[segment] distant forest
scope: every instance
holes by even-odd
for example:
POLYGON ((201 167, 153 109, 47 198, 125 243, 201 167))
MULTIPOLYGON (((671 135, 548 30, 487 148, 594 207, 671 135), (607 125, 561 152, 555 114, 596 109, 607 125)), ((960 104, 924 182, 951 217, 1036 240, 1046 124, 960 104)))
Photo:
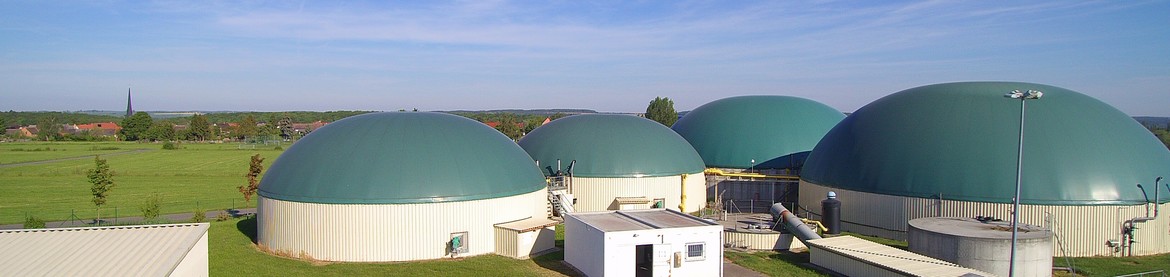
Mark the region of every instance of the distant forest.
MULTIPOLYGON (((540 126, 546 118, 553 120, 573 114, 596 113, 592 110, 576 109, 544 109, 540 110, 502 110, 480 111, 445 111, 486 123, 491 122, 497 130, 514 139, 518 138, 540 126)), ((305 111, 291 111, 287 112, 221 112, 205 114, 209 123, 243 122, 246 117, 251 116, 258 122, 276 122, 286 118, 292 123, 333 122, 351 116, 372 112, 374 111, 329 111, 325 112, 305 111)), ((8 128, 31 125, 49 118, 54 122, 65 124, 79 124, 103 122, 115 122, 121 124, 124 118, 120 116, 105 115, 81 112, 26 112, 9 111, 0 113, 0 125, 8 128)), ((1170 117, 1134 117, 1134 119, 1151 131, 1163 144, 1170 148, 1170 117)), ((189 124, 190 116, 184 117, 156 118, 154 122, 165 122, 177 125, 189 124)))

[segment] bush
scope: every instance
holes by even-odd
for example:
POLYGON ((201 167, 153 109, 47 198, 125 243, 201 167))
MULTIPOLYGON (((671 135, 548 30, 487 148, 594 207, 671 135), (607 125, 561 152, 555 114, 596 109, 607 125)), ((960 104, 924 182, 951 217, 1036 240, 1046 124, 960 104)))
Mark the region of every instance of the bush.
POLYGON ((167 150, 175 150, 178 148, 174 145, 175 144, 169 141, 168 141, 163 144, 162 149, 167 150))
POLYGON ((231 215, 224 211, 220 211, 217 215, 215 219, 217 222, 230 220, 232 217, 231 215))
POLYGON ((283 147, 281 146, 276 146, 275 145, 274 150, 280 151, 278 150, 283 150, 283 147))
POLYGON ((191 219, 193 223, 198 223, 206 221, 206 210, 201 208, 196 208, 193 215, 192 219, 191 219))
POLYGON ((161 195, 156 193, 147 197, 144 203, 140 207, 140 211, 142 212, 143 218, 144 223, 157 223, 160 215, 161 207, 161 195))
POLYGON ((45 222, 42 220, 34 216, 28 215, 30 216, 27 216, 23 226, 24 229, 36 229, 45 228, 46 226, 45 222))

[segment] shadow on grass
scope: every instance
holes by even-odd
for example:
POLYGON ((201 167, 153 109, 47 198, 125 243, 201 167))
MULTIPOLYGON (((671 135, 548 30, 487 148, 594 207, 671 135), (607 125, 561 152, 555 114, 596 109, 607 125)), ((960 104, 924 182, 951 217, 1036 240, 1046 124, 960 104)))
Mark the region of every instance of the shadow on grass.
POLYGON ((564 246, 563 233, 564 229, 563 226, 557 225, 557 238, 555 241, 554 246, 561 249, 556 251, 547 253, 542 255, 531 258, 534 263, 543 268, 554 271, 569 276, 580 276, 577 272, 568 266, 564 261, 564 246))
POLYGON ((532 258, 533 262, 543 268, 554 271, 569 276, 581 276, 564 262, 564 250, 557 250, 559 251, 552 252, 532 258))
POLYGON ((249 238, 254 245, 258 242, 257 237, 257 221, 255 217, 251 217, 239 221, 236 225, 237 229, 243 234, 249 238))

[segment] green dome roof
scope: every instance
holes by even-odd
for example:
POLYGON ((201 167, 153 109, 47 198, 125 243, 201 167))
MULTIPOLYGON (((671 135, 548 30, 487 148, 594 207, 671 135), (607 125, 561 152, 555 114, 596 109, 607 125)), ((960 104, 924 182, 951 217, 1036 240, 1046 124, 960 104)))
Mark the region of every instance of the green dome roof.
POLYGON ((486 199, 526 194, 546 187, 542 175, 522 149, 504 135, 479 122, 451 114, 418 112, 389 112, 357 115, 327 125, 302 138, 281 155, 266 173, 259 187, 259 194, 263 197, 288 201, 339 204, 394 204, 448 202, 486 199))
POLYGON ((573 170, 574 176, 587 177, 641 177, 664 176, 698 173, 704 170, 703 162, 693 148, 681 137, 670 129, 656 122, 636 116, 603 114, 583 114, 558 119, 536 129, 522 138, 518 143, 534 160, 538 161, 544 173, 550 175, 555 172, 558 158, 566 168, 569 162, 577 160, 573 170))
POLYGON ((720 99, 703 105, 689 112, 671 127, 692 145, 708 167, 735 168, 745 169, 753 166, 752 159, 756 168, 799 168, 808 153, 827 132, 846 116, 842 113, 819 102, 797 97, 768 95, 764 96, 743 96, 720 99))
MULTIPOLYGON (((1144 128, 1129 116, 1098 100, 1067 89, 1039 84, 1008 82, 966 82, 929 85, 906 90, 884 97, 857 110, 832 129, 815 148, 807 159, 801 177, 808 182, 837 188, 892 195, 985 202, 1010 203, 1015 191, 1021 100, 1005 98, 1005 94, 1014 90, 1037 90, 1044 93, 1042 98, 1026 102, 1021 203, 1027 204, 1066 205, 1098 205, 1143 203, 1145 199, 1136 184, 1143 184, 1150 198, 1154 198, 1153 184, 1157 176, 1170 176, 1170 152, 1144 128)), ((1161 185, 1161 202, 1166 202, 1170 195, 1161 185)))

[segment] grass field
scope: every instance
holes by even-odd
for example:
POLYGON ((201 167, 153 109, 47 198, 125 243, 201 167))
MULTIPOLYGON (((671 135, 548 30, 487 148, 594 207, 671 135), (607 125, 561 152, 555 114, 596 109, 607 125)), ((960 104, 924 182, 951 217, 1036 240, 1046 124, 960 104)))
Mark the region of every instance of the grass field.
MULTIPOLYGON (((5 191, 0 197, 0 223, 20 223, 28 213, 47 221, 68 220, 72 210, 82 220, 91 220, 95 215, 85 171, 93 167, 93 155, 104 155, 114 173, 116 185, 103 212, 103 217, 140 215, 138 207, 146 196, 157 193, 163 197, 162 213, 188 213, 198 207, 213 210, 244 206, 243 198, 236 188, 246 182, 244 177, 251 155, 258 154, 265 158, 266 170, 282 152, 271 146, 258 146, 254 149, 239 149, 238 144, 179 144, 179 150, 161 150, 161 144, 114 142, 67 142, 63 143, 0 143, 0 185, 5 191)), ((561 276, 570 272, 562 263, 564 253, 556 252, 529 260, 518 260, 492 255, 462 259, 404 263, 336 263, 321 265, 269 255, 256 250, 251 241, 255 231, 255 220, 236 220, 212 223, 210 242, 211 274, 216 275, 260 275, 264 276, 319 275, 463 276, 468 275, 497 276, 561 276)), ((808 254, 764 251, 751 253, 728 251, 725 256, 736 263, 771 276, 825 276, 807 266, 808 254)), ((1170 254, 1130 258, 1095 257, 1072 259, 1081 276, 1111 276, 1158 270, 1170 271, 1170 254)), ((863 236, 859 237, 905 249, 905 242, 863 236)), ((1056 258, 1053 265, 1065 267, 1064 258, 1056 258)), ((564 235, 558 229, 558 240, 564 235)))
POLYGON ((0 195, 0 223, 20 223, 28 213, 46 221, 68 220, 74 211, 79 219, 90 220, 96 216, 86 172, 94 167, 93 155, 103 155, 114 174, 115 186, 102 210, 103 218, 140 215, 139 207, 146 196, 157 193, 163 198, 162 214, 191 212, 197 208, 212 210, 246 206, 237 187, 246 183, 245 175, 251 155, 258 154, 265 158, 266 170, 281 152, 273 146, 239 149, 237 144, 210 144, 188 143, 178 145, 179 150, 161 150, 161 144, 121 142, 87 143, 70 142, 65 143, 0 143, 0 185, 6 193, 0 195))
MULTIPOLYGON (((251 240, 255 236, 256 224, 255 219, 234 219, 226 221, 212 223, 209 238, 209 271, 211 276, 567 276, 571 270, 561 264, 563 253, 559 251, 528 260, 518 260, 496 255, 484 255, 458 259, 395 263, 314 263, 275 256, 258 251, 251 240)), ((564 233, 557 231, 558 247, 562 242, 564 233)))

